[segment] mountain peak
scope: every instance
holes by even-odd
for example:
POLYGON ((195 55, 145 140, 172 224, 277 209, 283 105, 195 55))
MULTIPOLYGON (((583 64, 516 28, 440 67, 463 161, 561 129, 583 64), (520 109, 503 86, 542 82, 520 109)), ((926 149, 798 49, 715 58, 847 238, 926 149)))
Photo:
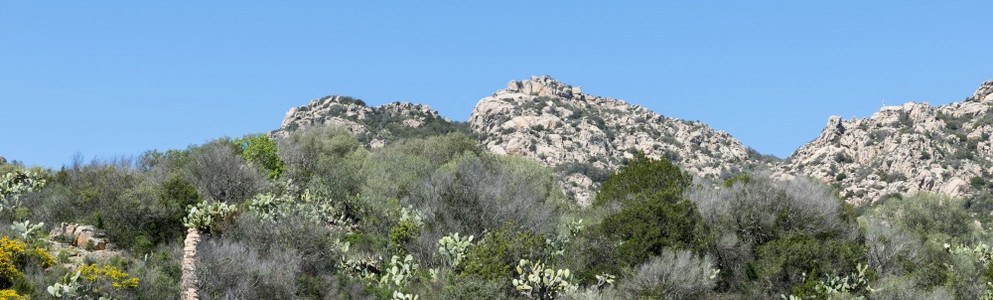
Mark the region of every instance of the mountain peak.
POLYGON ((993 102, 993 80, 988 80, 981 84, 981 85, 974 94, 971 98, 977 101, 982 102, 993 102))
POLYGON ((507 93, 522 93, 537 96, 551 96, 560 97, 568 99, 572 99, 576 95, 581 94, 581 88, 572 86, 561 82, 547 75, 541 76, 534 76, 530 79, 517 81, 517 80, 510 81, 507 86, 503 91, 507 93))
POLYGON ((541 76, 519 81, 511 81, 506 88, 480 100, 473 110, 468 122, 469 128, 477 134, 484 149, 494 153, 520 155, 556 169, 563 190, 583 205, 588 204, 593 194, 608 175, 638 153, 654 158, 664 157, 676 163, 689 172, 702 177, 722 179, 760 164, 749 149, 725 132, 715 130, 701 123, 668 118, 637 105, 631 105, 621 100, 585 94, 579 88, 558 81, 548 76, 541 76))

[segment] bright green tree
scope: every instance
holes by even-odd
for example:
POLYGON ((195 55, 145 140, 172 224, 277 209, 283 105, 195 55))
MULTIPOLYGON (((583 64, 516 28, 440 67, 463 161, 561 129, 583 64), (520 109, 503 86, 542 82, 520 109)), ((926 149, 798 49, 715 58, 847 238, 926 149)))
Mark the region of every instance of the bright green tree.
POLYGON ((264 134, 254 134, 234 141, 238 148, 240 154, 246 162, 261 168, 265 170, 267 175, 268 179, 273 180, 279 178, 285 168, 285 164, 279 157, 277 153, 277 144, 275 140, 270 138, 264 134))

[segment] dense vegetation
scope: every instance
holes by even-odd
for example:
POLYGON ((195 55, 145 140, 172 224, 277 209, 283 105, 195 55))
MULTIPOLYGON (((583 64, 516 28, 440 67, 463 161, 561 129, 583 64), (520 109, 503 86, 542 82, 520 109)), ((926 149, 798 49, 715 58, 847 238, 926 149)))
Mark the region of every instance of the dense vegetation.
MULTIPOLYGON (((579 207, 559 189, 553 170, 523 158, 484 153, 474 140, 460 133, 402 138, 379 148, 368 148, 356 137, 337 128, 310 128, 276 141, 264 135, 219 139, 182 150, 150 151, 133 160, 77 162, 55 171, 13 164, 0 165, 0 297, 64 298, 175 299, 179 294, 181 247, 187 226, 203 233, 196 260, 201 299, 656 299, 851 298, 888 299, 989 299, 993 293, 993 253, 985 227, 990 221, 990 191, 965 199, 923 194, 907 197, 896 195, 873 205, 855 208, 841 201, 831 188, 806 179, 776 180, 759 171, 716 183, 694 178, 667 160, 636 155, 605 180, 591 207, 579 207), (112 243, 111 252, 66 245, 73 237, 47 235, 64 222, 94 225, 112 243)), ((972 181, 976 187, 993 186, 981 178, 972 181)))

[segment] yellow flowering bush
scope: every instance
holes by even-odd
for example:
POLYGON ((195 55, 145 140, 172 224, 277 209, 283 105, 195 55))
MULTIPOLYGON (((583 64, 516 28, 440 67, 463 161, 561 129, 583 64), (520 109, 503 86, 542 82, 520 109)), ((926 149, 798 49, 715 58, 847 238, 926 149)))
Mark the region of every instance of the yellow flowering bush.
POLYGON ((16 279, 23 275, 17 268, 18 266, 23 260, 26 244, 17 240, 6 237, 2 237, 0 240, 0 286, 9 287, 13 282, 16 279))
POLYGON ((55 261, 45 250, 38 248, 28 248, 27 244, 19 240, 10 237, 2 236, 0 239, 0 288, 7 288, 11 286, 14 280, 24 275, 19 269, 27 265, 37 265, 46 268, 54 265, 55 261))
POLYGON ((26 299, 26 297, 19 295, 16 291, 8 289, 3 289, 5 290, 0 290, 0 300, 22 300, 26 299))
MULTIPOLYGON (((139 279, 131 276, 111 265, 104 265, 103 267, 99 267, 95 264, 81 266, 79 270, 81 275, 80 278, 95 284, 100 283, 108 283, 115 289, 129 289, 137 287, 139 283, 139 279)), ((94 291, 99 293, 98 287, 94 287, 94 291)))

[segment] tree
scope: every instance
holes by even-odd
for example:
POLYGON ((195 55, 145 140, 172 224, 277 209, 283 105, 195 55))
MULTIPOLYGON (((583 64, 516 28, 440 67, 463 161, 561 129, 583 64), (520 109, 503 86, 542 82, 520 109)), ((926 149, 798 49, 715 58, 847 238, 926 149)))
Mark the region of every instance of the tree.
POLYGON ((281 175, 286 166, 277 154, 277 142, 264 134, 256 134, 250 135, 234 141, 238 148, 240 154, 245 161, 252 165, 262 169, 266 172, 268 180, 278 179, 281 175))
POLYGON ((707 243, 703 220, 695 204, 682 197, 683 189, 691 183, 692 177, 665 159, 652 159, 638 153, 629 163, 607 179, 602 190, 597 194, 595 204, 601 206, 609 204, 616 207, 617 211, 606 216, 600 224, 599 231, 609 239, 618 242, 617 253, 622 263, 628 266, 633 266, 646 261, 649 257, 661 254, 668 248, 690 248, 698 250, 705 249, 707 243))
POLYGON ((648 158, 643 153, 639 153, 617 172, 608 178, 595 198, 594 205, 603 205, 613 201, 621 201, 635 194, 643 193, 652 194, 670 192, 678 195, 692 183, 692 176, 680 169, 665 158, 659 159, 648 158))
POLYGON ((217 201, 221 201, 231 204, 235 204, 249 199, 254 195, 262 190, 265 184, 265 179, 255 169, 247 167, 243 159, 237 155, 231 142, 225 138, 207 144, 195 149, 191 155, 189 164, 186 166, 193 182, 207 198, 217 201))

